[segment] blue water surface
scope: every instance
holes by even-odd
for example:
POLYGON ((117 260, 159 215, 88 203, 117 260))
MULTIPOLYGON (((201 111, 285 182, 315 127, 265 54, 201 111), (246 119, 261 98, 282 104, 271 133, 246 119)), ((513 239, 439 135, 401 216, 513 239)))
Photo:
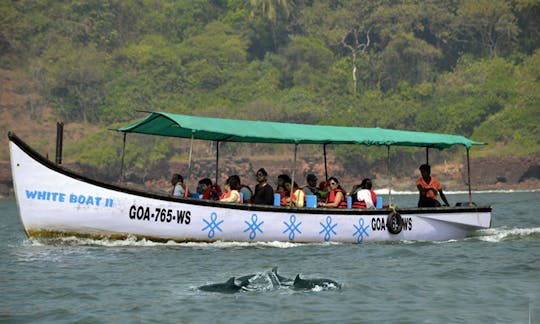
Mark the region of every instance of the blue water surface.
MULTIPOLYGON (((116 241, 67 238, 44 241, 28 240, 19 219, 16 203, 11 200, 0 200, 0 322, 79 323, 208 323, 251 322, 274 323, 381 323, 388 322, 411 323, 540 323, 540 192, 508 192, 474 193, 476 204, 494 206, 492 229, 478 231, 462 240, 435 243, 419 242, 354 244, 225 243, 203 244, 156 243, 131 239, 116 241), (196 289, 201 285, 225 281, 233 276, 265 272, 276 266, 281 275, 292 278, 299 274, 304 278, 330 278, 342 284, 342 289, 322 290, 318 289, 297 291, 287 287, 262 289, 228 294, 205 292, 196 289)), ((414 205, 417 195, 397 195, 392 198, 397 205, 414 205)), ((451 194, 447 196, 452 203, 469 200, 467 195, 451 194)))

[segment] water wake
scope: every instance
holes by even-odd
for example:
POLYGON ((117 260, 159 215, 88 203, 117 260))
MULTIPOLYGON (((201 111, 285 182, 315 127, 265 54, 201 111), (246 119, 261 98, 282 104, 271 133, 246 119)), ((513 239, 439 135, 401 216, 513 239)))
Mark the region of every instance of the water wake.
POLYGON ((309 245, 333 245, 333 243, 302 243, 280 242, 276 241, 272 242, 226 242, 222 241, 210 242, 177 242, 173 241, 163 242, 157 242, 145 239, 139 239, 134 236, 130 236, 124 239, 114 239, 104 238, 100 239, 90 238, 84 238, 72 236, 56 237, 52 238, 46 237, 34 237, 27 240, 25 244, 35 246, 51 245, 52 246, 91 246, 114 247, 181 247, 199 249, 216 249, 259 248, 277 248, 284 249, 309 245))
POLYGON ((508 228, 502 227, 500 228, 492 228, 478 231, 473 234, 470 238, 483 241, 490 242, 517 241, 535 241, 540 240, 540 227, 530 228, 508 228))

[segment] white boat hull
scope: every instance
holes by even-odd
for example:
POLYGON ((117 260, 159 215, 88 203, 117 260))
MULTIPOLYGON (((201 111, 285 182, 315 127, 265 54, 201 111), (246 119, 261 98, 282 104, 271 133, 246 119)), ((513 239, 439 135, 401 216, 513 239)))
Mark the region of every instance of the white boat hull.
POLYGON ((233 241, 336 242, 360 243, 380 241, 437 241, 463 238, 474 230, 489 228, 491 221, 491 207, 407 208, 397 210, 403 219, 403 226, 399 233, 393 234, 388 231, 387 220, 392 209, 363 210, 357 209, 336 209, 294 208, 225 203, 195 199, 179 199, 145 193, 98 182, 73 173, 57 166, 36 153, 14 136, 10 135, 10 151, 14 188, 22 223, 28 236, 71 236, 120 238, 131 236, 161 241, 233 241))

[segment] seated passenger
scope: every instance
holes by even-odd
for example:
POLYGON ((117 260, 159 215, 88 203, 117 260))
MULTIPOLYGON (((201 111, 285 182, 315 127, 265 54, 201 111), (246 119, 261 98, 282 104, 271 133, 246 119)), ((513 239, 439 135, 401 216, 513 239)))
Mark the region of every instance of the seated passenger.
POLYGON ((253 194, 252 191, 249 186, 242 184, 238 175, 234 175, 230 177, 235 177, 240 185, 240 187, 239 191, 243 196, 243 203, 251 203, 253 194))
POLYGON ((321 181, 319 184, 318 190, 319 194, 318 201, 324 201, 326 198, 329 191, 328 186, 326 181, 321 181))
POLYGON ((238 182, 235 178, 231 177, 229 177, 226 182, 225 185, 225 192, 221 195, 220 200, 220 201, 225 202, 229 202, 240 203, 241 201, 240 192, 239 194, 238 189, 239 185, 238 182))
POLYGON ((256 174, 257 184, 255 187, 253 198, 253 204, 274 205, 274 193, 271 185, 267 183, 267 177, 268 175, 265 169, 261 167, 256 174))
POLYGON ((216 186, 213 185, 211 180, 209 178, 205 178, 201 180, 200 179, 199 183, 201 198, 201 199, 210 200, 219 200, 221 193, 217 190, 216 186))
POLYGON ((282 174, 278 176, 277 180, 277 184, 275 193, 279 193, 280 195, 280 200, 282 200, 286 198, 286 197, 290 195, 290 193, 287 189, 285 185, 285 182, 291 182, 291 178, 286 174, 282 174), (280 189, 282 188, 284 189, 278 192, 278 189, 280 189))
POLYGON ((189 197, 190 195, 188 191, 186 186, 183 181, 183 177, 179 174, 178 173, 174 173, 171 179, 172 189, 170 193, 170 196, 175 197, 189 197))
POLYGON ((328 182, 330 187, 330 191, 327 195, 324 203, 319 203, 319 206, 326 208, 347 208, 346 193, 341 187, 338 180, 334 177, 330 177, 328 182))
POLYGON ((302 189, 299 188, 296 182, 295 182, 293 187, 291 187, 291 181, 287 181, 284 183, 285 189, 288 193, 292 192, 292 197, 290 194, 287 196, 282 198, 280 202, 281 206, 289 206, 304 207, 305 205, 305 195, 302 189))
POLYGON ((443 192, 441 183, 435 178, 431 176, 431 170, 429 164, 422 164, 419 169, 421 173, 421 177, 416 180, 417 187, 419 192, 419 196, 418 207, 440 207, 441 205, 437 198, 439 193, 444 203, 444 206, 450 206, 443 192))
POLYGON ((362 180, 360 185, 356 186, 351 193, 352 203, 352 208, 375 208, 376 199, 376 195, 372 188, 372 183, 370 179, 366 178, 362 180))
POLYGON ((302 188, 305 195, 313 195, 317 196, 317 199, 320 199, 320 195, 319 190, 317 186, 317 177, 313 174, 308 174, 306 179, 307 181, 307 185, 302 188))
POLYGON ((278 184, 276 187, 275 193, 281 194, 280 195, 280 197, 284 197, 285 195, 286 190, 284 185, 282 185, 278 184))

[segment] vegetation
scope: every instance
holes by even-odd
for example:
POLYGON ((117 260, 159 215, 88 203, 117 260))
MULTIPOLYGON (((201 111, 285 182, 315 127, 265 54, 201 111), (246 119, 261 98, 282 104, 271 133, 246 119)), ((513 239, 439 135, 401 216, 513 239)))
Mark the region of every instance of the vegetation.
MULTIPOLYGON (((487 148, 486 154, 526 154, 540 152, 540 0, 405 0, 399 1, 377 0, 148 0, 132 1, 110 0, 21 0, 0 2, 0 64, 5 68, 24 68, 32 91, 39 92, 62 120, 104 124, 125 123, 141 116, 136 110, 155 110, 222 117, 404 129, 460 134, 480 141, 501 143, 512 150, 492 152, 487 148)), ((80 157, 97 166, 109 165, 111 158, 91 154, 80 157)), ((154 160, 169 158, 160 146, 154 160)), ((133 165, 151 166, 155 161, 133 161, 133 165)), ((341 155, 349 156, 355 152, 347 149, 341 155)), ((101 140, 97 134, 85 141, 101 140)), ((100 152, 117 157, 118 152, 100 152)))

